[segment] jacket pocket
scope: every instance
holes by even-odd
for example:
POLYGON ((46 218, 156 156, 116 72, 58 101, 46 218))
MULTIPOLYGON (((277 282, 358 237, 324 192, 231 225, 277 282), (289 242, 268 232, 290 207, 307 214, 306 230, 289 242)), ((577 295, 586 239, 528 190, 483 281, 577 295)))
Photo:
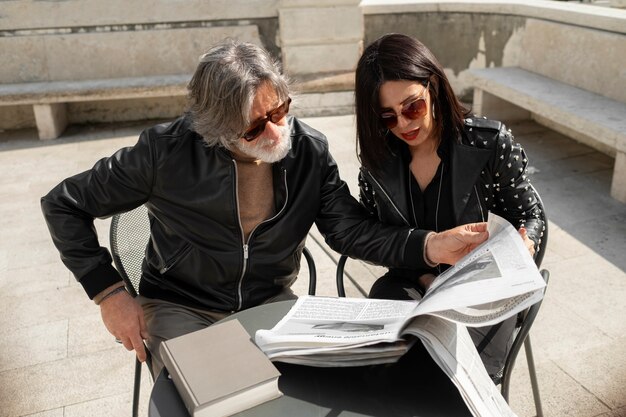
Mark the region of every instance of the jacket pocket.
POLYGON ((166 260, 162 260, 160 264, 159 271, 162 274, 164 274, 175 266, 191 251, 192 247, 191 243, 185 243, 185 245, 174 253, 172 256, 168 256, 166 260))

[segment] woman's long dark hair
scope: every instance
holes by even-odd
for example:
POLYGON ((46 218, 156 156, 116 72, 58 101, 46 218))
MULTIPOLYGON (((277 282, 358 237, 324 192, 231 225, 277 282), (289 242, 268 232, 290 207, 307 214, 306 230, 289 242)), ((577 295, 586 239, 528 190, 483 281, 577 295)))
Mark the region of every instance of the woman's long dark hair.
POLYGON ((435 110, 434 130, 440 140, 457 140, 463 128, 463 119, 469 112, 456 98, 442 67, 430 50, 419 41, 409 36, 398 34, 386 34, 370 44, 365 50, 358 63, 355 82, 355 95, 357 138, 361 163, 367 168, 374 171, 378 170, 385 159, 392 155, 384 140, 387 130, 380 120, 380 105, 379 96, 380 88, 384 82, 402 80, 416 81, 425 86, 430 81, 429 93, 435 110))

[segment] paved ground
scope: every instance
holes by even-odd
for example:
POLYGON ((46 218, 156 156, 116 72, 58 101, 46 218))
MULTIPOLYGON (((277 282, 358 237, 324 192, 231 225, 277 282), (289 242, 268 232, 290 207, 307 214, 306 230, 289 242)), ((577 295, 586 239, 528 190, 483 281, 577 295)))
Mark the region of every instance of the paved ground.
MULTIPOLYGON (((130 416, 133 356, 115 343, 101 325, 98 308, 92 304, 61 263, 51 242, 39 209, 39 198, 64 177, 90 167, 96 159, 110 154, 120 147, 134 143, 142 124, 118 128, 72 127, 61 139, 49 142, 38 142, 34 131, 0 135, 0 349, 0 417, 32 415, 41 417, 106 416, 130 416)), ((608 197, 613 160, 567 138, 531 123, 512 127, 517 138, 526 148, 535 171, 533 181, 543 197, 550 220, 550 237, 544 265, 551 273, 550 286, 532 334, 546 416, 626 416, 626 213, 626 206, 608 197)), ((310 124, 326 133, 343 175, 355 193, 356 166, 353 120, 351 116, 306 119, 310 124)), ((335 295, 333 258, 315 230, 308 244, 316 259, 319 277, 318 294, 335 295)), ((511 405, 520 416, 534 415, 529 382, 522 352, 513 378, 511 405)), ((371 269, 352 272, 365 291, 374 279, 371 269)), ((108 221, 97 221, 97 227, 103 242, 107 241, 108 221)), ((360 296, 357 288, 350 284, 349 295, 360 296)), ((298 293, 305 293, 306 281, 297 285, 298 293)), ((143 393, 149 393, 150 381, 145 377, 143 393)), ((141 411, 145 417, 147 397, 143 395, 141 411)))

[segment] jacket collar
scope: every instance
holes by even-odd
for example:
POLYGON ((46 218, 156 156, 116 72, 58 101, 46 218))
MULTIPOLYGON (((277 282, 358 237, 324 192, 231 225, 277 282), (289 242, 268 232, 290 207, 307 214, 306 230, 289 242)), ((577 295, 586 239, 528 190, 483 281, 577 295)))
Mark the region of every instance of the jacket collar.
POLYGON ((370 171, 362 167, 361 169, 368 173, 371 178, 379 184, 377 184, 382 190, 386 199, 390 200, 389 202, 396 207, 400 215, 408 225, 413 224, 413 221, 410 209, 410 204, 408 192, 409 168, 410 156, 406 145, 389 133, 386 138, 390 153, 389 157, 382 165, 376 173, 370 171))
MULTIPOLYGON (((453 142, 442 148, 444 154, 449 152, 452 186, 452 192, 453 211, 456 223, 459 224, 463 213, 470 199, 473 188, 477 181, 492 152, 487 149, 481 149, 461 143, 453 142)), ((393 157, 383 165, 380 172, 374 175, 370 174, 377 181, 387 196, 396 206, 401 215, 412 223, 408 190, 410 156, 406 145, 398 140, 390 139, 390 148, 393 157), (396 162, 400 159, 401 163, 396 162)))
POLYGON ((474 186, 477 182, 482 170, 486 164, 492 152, 487 149, 481 149, 460 143, 455 142, 451 144, 450 149, 452 184, 452 193, 453 211, 455 218, 456 224, 460 223, 461 217, 467 205, 473 191, 474 186))

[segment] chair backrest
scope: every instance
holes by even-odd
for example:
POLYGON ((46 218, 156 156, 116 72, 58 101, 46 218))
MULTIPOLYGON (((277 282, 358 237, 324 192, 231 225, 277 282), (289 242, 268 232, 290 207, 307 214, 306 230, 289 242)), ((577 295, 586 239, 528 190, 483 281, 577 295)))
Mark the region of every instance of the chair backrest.
POLYGON ((132 296, 138 295, 139 284, 142 273, 142 265, 150 235, 150 226, 147 208, 142 205, 130 211, 114 215, 111 222, 110 233, 110 245, 114 264, 124 280, 128 290, 132 296))
POLYGON ((535 262, 538 268, 540 268, 543 259, 546 251, 548 240, 548 220, 547 216, 543 202, 537 193, 538 204, 541 209, 542 217, 544 224, 544 228, 540 236, 540 243, 537 252, 534 257, 535 262))
MULTIPOLYGON (((130 211, 114 215, 111 222, 110 233, 110 246, 115 266, 122 276, 129 292, 133 296, 137 296, 142 273, 142 265, 150 235, 150 223, 147 208, 142 205, 130 211)), ((309 251, 305 246, 303 253, 309 269, 309 295, 314 295, 316 290, 316 270, 314 259, 309 251)))
MULTIPOLYGON (((502 387, 502 393, 506 401, 508 402, 509 389, 512 371, 517 357, 528 336, 543 300, 543 298, 518 316, 518 321, 519 327, 516 329, 517 333, 515 336, 504 365, 501 371, 501 378, 500 382, 502 387)), ((549 281, 549 271, 544 269, 540 271, 546 285, 544 289, 544 294, 547 289, 547 285, 549 281)), ((526 361, 529 361, 528 356, 526 361)))

